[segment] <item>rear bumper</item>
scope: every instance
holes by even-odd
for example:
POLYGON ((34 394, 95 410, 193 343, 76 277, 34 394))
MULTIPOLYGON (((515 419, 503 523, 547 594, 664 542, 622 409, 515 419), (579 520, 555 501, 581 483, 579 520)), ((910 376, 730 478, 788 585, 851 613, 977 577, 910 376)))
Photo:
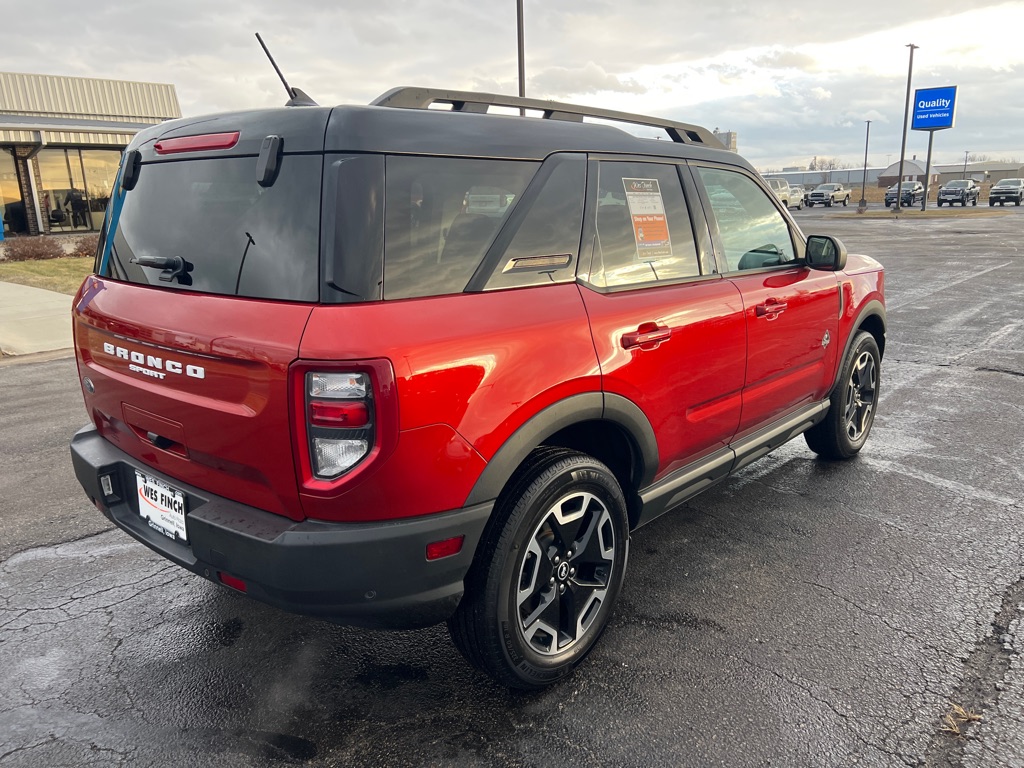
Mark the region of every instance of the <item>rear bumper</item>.
POLYGON ((113 523, 156 552, 195 573, 220 584, 220 572, 244 580, 248 596, 287 611, 314 616, 337 623, 375 628, 410 629, 435 624, 451 616, 463 595, 463 581, 494 503, 490 502, 455 511, 387 523, 351 524, 308 520, 299 522, 209 494, 148 468, 103 439, 93 427, 85 427, 72 438, 71 451, 75 473, 89 498, 113 523), (138 512, 135 469, 181 490, 186 498, 188 543, 172 539, 149 526, 138 512), (425 559, 426 544, 462 535, 466 539, 459 554, 430 562, 425 559), (114 495, 104 496, 100 476, 112 475, 114 495))

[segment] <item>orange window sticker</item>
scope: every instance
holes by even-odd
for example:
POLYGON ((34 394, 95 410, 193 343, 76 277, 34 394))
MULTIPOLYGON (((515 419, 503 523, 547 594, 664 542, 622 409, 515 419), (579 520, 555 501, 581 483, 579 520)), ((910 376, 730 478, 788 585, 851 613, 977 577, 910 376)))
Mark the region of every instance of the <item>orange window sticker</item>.
POLYGON ((622 178, 633 228, 637 251, 637 259, 642 262, 672 257, 672 247, 665 209, 658 179, 622 178))

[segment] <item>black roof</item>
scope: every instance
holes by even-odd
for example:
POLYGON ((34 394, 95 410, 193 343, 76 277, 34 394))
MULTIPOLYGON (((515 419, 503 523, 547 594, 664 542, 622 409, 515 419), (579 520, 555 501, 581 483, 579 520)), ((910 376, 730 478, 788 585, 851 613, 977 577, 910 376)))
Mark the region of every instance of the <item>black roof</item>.
MULTIPOLYGON (((288 107, 236 112, 173 120, 142 130, 129 147, 142 150, 143 161, 182 159, 178 156, 158 156, 152 146, 158 139, 237 131, 241 134, 230 155, 257 155, 267 135, 280 135, 285 154, 312 152, 405 154, 540 160, 555 152, 611 153, 711 160, 753 169, 741 156, 723 149, 708 130, 684 123, 577 106, 485 94, 431 91, 423 89, 395 89, 376 100, 389 106, 288 107), (479 102, 454 101, 450 110, 425 108, 402 98, 423 93, 481 97, 479 102), (606 122, 581 122, 584 117, 667 129, 666 139, 641 138, 606 122), (488 104, 528 104, 531 110, 540 108, 548 119, 526 115, 485 113, 488 104)), ((190 158, 225 155, 221 150, 190 154, 190 158)))

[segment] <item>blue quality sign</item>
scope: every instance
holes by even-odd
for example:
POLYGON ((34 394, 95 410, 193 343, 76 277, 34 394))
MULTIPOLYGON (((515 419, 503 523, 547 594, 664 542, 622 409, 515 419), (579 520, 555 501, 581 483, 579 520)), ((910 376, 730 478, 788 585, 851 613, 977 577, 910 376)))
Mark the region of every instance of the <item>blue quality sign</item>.
POLYGON ((915 90, 915 97, 912 130, 936 130, 952 128, 955 122, 957 85, 915 90))

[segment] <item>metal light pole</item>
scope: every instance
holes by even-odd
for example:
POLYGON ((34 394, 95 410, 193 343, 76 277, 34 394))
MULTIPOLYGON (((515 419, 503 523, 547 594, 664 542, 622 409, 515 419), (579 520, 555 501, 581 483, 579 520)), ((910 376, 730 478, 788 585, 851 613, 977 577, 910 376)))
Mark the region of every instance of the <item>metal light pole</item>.
POLYGON ((862 212, 866 210, 866 202, 865 198, 866 184, 866 177, 868 158, 868 147, 870 132, 870 127, 871 121, 867 119, 866 124, 865 153, 862 180, 862 193, 858 208, 859 212, 862 212))
POLYGON ((909 116, 911 97, 911 87, 914 51, 919 47, 913 44, 906 45, 910 50, 906 96, 905 103, 905 116, 904 120, 902 138, 897 188, 898 192, 894 212, 898 214, 901 209, 903 174, 907 137, 907 131, 909 120, 909 116))
MULTIPOLYGON (((524 39, 523 0, 517 0, 517 27, 518 49, 518 75, 519 97, 525 97, 525 73, 524 50, 524 39)), ((525 109, 521 108, 520 111, 521 115, 525 115, 525 109)))
POLYGON ((965 155, 963 175, 963 179, 966 179, 969 151, 965 151, 965 155))
POLYGON ((928 130, 929 136, 926 165, 926 171, 923 190, 924 191, 921 203, 921 212, 927 209, 930 178, 932 153, 935 130, 928 130))

